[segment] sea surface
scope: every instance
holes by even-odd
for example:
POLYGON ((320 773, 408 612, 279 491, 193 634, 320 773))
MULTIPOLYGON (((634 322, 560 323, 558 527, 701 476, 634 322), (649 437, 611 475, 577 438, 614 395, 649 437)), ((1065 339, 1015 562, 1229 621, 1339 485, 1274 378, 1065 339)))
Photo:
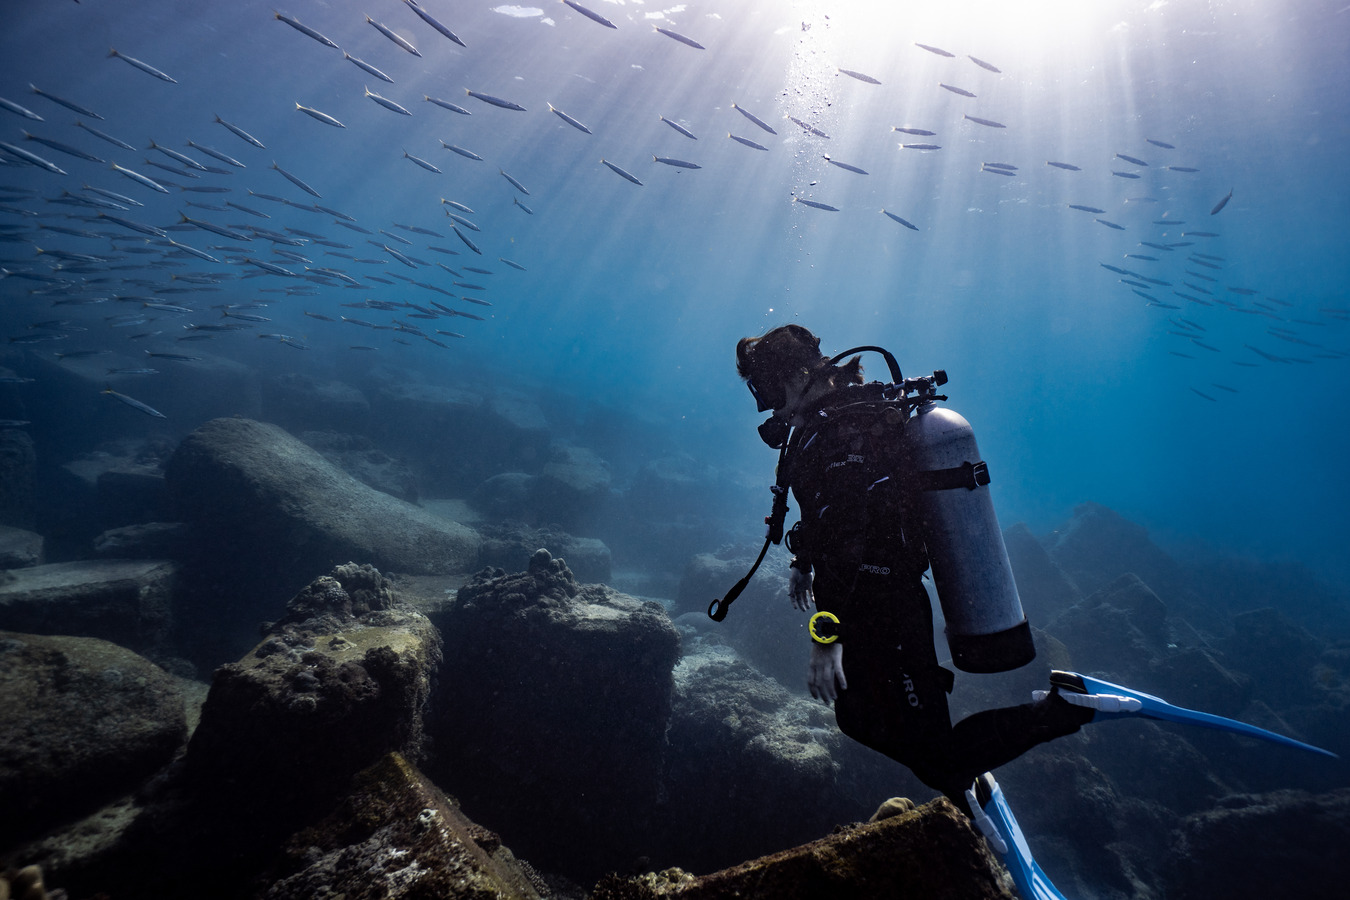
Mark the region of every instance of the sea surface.
MULTIPOLYGON (((340 370, 352 346, 371 346, 436 380, 462 366, 485 367, 633 412, 667 432, 669 445, 768 482, 773 455, 757 443, 750 400, 733 372, 734 341, 790 321, 816 330, 827 353, 866 343, 891 348, 907 375, 946 369, 952 406, 971 420, 991 467, 1000 519, 1049 530, 1083 500, 1099 501, 1172 541, 1303 562, 1317 572, 1345 576, 1350 301, 1347 292, 1350 9, 1341 2, 731 2, 667 5, 591 0, 611 29, 562 4, 423 3, 465 46, 443 37, 403 3, 300 2, 276 8, 343 48, 328 47, 276 17, 271 3, 12 0, 0 40, 0 96, 43 117, 40 122, 0 109, 0 139, 60 166, 61 176, 0 153, 0 256, 6 269, 73 277, 82 296, 149 296, 173 274, 208 273, 229 292, 158 297, 200 311, 227 302, 272 321, 196 345, 239 360, 304 352, 340 370), (231 240, 180 220, 182 214, 217 226, 301 230, 347 247, 231 240), (153 226, 220 261, 213 264, 99 216, 100 212, 153 226), (429 338, 313 319, 305 311, 415 325, 429 338), (115 191, 144 204, 121 210, 57 203, 64 196, 101 200, 83 185, 115 191), (416 303, 439 319, 341 308, 363 299, 416 303), (146 164, 185 165, 150 147, 151 141, 222 171, 186 177, 146 164), (274 275, 245 257, 292 270, 335 268, 359 282, 274 275), (112 162, 172 186, 162 195, 109 168, 112 162), (24 137, 26 131, 102 158, 86 161, 24 137), (416 57, 366 22, 368 15, 414 45, 416 57), (129 152, 75 126, 77 119, 137 148, 129 152), (172 84, 109 54, 110 47, 175 79, 172 84), (323 195, 316 200, 270 168, 274 162, 323 195), (245 164, 239 169, 186 144, 189 139, 245 164), (214 121, 217 116, 259 139, 261 150, 214 121), (98 256, 84 266, 35 249, 98 256), (389 84, 344 58, 345 52, 383 71, 389 84), (405 116, 366 97, 367 89, 407 109, 405 116), (493 106, 465 90, 507 100, 524 111, 493 106), (342 128, 305 115, 297 104, 331 115, 342 128), (31 90, 32 86, 84 108, 81 114, 31 90), (73 237, 48 226, 117 236, 73 237), (443 314, 429 300, 482 319, 443 314)), ((168 336, 196 317, 119 303, 53 306, 48 284, 11 276, 0 281, 2 336, 22 340, 75 322, 91 330, 23 348, 33 353, 127 347, 129 332, 163 331, 155 351, 184 346, 168 336), (146 328, 111 320, 132 312, 148 312, 146 328)), ((167 378, 118 382, 117 391, 150 404, 174 387, 167 378)), ((24 421, 21 385, 0 415, 24 421)))

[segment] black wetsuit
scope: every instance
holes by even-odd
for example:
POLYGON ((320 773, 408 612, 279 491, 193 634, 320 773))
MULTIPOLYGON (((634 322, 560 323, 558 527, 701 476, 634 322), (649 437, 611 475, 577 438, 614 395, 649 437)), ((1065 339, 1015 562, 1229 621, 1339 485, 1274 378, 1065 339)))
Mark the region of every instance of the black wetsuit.
POLYGON ((801 514, 793 536, 794 565, 811 567, 816 608, 839 616, 848 689, 840 692, 834 708, 843 733, 909 767, 924 783, 944 793, 968 812, 964 793, 978 775, 1010 761, 1037 744, 1076 731, 1092 714, 1059 698, 977 713, 952 726, 947 700, 955 674, 940 666, 934 645, 932 607, 921 579, 927 563, 915 509, 912 469, 902 441, 904 414, 881 403, 880 383, 844 387, 822 398, 794 434, 784 465, 801 514))

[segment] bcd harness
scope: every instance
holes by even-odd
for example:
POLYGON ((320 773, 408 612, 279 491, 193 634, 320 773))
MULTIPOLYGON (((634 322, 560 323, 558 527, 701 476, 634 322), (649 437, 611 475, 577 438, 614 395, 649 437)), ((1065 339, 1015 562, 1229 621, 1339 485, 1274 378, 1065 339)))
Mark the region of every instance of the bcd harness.
MULTIPOLYGON (((766 443, 780 451, 774 484, 770 487, 773 497, 771 512, 764 520, 767 526, 765 541, 749 571, 721 598, 713 600, 708 609, 709 618, 719 622, 725 619, 731 605, 748 585, 764 559, 770 546, 782 543, 790 488, 790 458, 796 451, 801 441, 802 427, 792 428, 780 418, 772 417, 760 426, 759 431, 766 443)), ((892 381, 881 387, 879 399, 869 399, 835 408, 836 411, 897 410, 901 422, 907 421, 918 406, 948 397, 936 393, 936 389, 948 381, 945 372, 937 369, 932 375, 905 379, 893 355, 882 347, 867 345, 847 350, 831 358, 814 372, 802 390, 803 395, 807 394, 817 378, 831 371, 836 363, 851 354, 870 350, 881 354, 886 361, 892 381)), ((964 488, 971 491, 990 482, 987 465, 981 461, 950 468, 909 473, 915 490, 927 492, 964 488)))

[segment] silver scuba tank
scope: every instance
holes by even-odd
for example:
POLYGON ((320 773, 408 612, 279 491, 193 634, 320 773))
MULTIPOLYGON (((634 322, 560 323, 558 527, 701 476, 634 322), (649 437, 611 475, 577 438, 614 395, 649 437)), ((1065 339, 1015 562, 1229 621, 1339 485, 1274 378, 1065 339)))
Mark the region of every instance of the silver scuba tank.
POLYGON ((981 460, 971 426, 965 418, 930 401, 920 405, 905 426, 906 441, 919 481, 917 504, 935 586, 946 622, 946 635, 955 666, 966 672, 985 673, 1008 671, 1029 663, 1036 655, 1031 634, 1020 600, 988 486, 988 469, 981 460))

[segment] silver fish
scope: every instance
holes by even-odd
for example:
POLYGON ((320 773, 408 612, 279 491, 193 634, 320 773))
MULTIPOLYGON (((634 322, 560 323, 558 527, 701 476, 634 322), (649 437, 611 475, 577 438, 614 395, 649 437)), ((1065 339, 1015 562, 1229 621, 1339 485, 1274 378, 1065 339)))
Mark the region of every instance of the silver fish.
POLYGON ((300 277, 295 273, 290 271, 282 267, 265 261, 254 259, 250 257, 246 257, 241 261, 259 268, 271 274, 278 275, 285 277, 300 277))
POLYGON ((1140 178, 1140 175, 1136 173, 1116 171, 1112 169, 1112 174, 1115 176, 1130 179, 1136 179, 1140 178))
POLYGON ((785 118, 797 125, 808 133, 826 139, 830 139, 829 135, 806 122, 788 114, 785 118))
POLYGON ((918 136, 935 136, 936 132, 929 130, 917 128, 897 126, 893 126, 892 131, 918 136))
POLYGON ((447 210, 445 213, 452 221, 470 229, 476 232, 482 231, 480 227, 471 221, 464 217, 451 212, 447 210))
POLYGON ((180 212, 180 223, 193 225, 199 228, 233 240, 249 241, 252 239, 247 235, 228 228, 188 217, 180 212))
POLYGON ((406 4, 425 22, 451 41, 462 47, 468 47, 457 35, 428 13, 414 0, 405 0, 406 4))
MULTIPOLYGON (((1231 199, 1233 195, 1231 188, 1227 195, 1218 202, 1211 211, 1209 215, 1215 215, 1222 211, 1231 199)), ((1191 234, 1199 234, 1194 232, 1191 234)))
POLYGON ((995 73, 1001 73, 1000 69, 987 62, 973 56, 966 57, 982 68, 995 73))
POLYGON ((591 20, 603 26, 613 29, 617 28, 610 20, 572 0, 563 0, 564 3, 574 10, 591 20))
POLYGON ((861 168, 834 160, 827 154, 822 157, 830 164, 850 172, 863 175, 868 175, 869 173, 861 168))
POLYGON ((151 416, 159 418, 168 418, 166 415, 138 400, 107 387, 99 393, 108 395, 137 410, 151 416))
POLYGON ((592 134, 592 131, 585 125, 576 119, 564 112, 556 108, 549 102, 548 106, 551 111, 565 122, 575 128, 587 134, 592 134))
POLYGON ((1176 166, 1168 166, 1167 169, 1171 171, 1186 173, 1195 173, 1199 171, 1199 168, 1176 166))
POLYGON ((229 165, 239 168, 246 168, 245 164, 221 152, 210 147, 198 144, 192 140, 188 140, 186 145, 229 165))
POLYGON ((732 107, 752 122, 768 133, 777 135, 777 131, 763 121, 737 104, 733 102, 732 107))
POLYGON ((902 149, 911 149, 925 151, 941 150, 941 146, 929 143, 917 143, 905 144, 903 143, 898 146, 902 149))
POLYGON ((345 59, 351 62, 359 68, 368 73, 388 83, 394 83, 392 78, 374 66, 344 51, 343 50, 345 59))
POLYGON ((661 114, 660 121, 664 122, 676 131, 689 139, 697 140, 697 138, 692 132, 661 114))
POLYGON ((526 111, 525 108, 511 101, 468 89, 466 87, 466 95, 473 97, 481 101, 500 108, 517 111, 526 111))
POLYGON ((1175 146, 1169 143, 1153 139, 1146 139, 1148 143, 1166 149, 1175 149, 1175 146))
MULTIPOLYGON (((405 116, 411 116, 410 112, 399 104, 371 91, 365 86, 365 96, 385 108, 405 116)), ((337 123, 335 119, 328 123, 330 124, 337 123)))
POLYGON ((464 115, 473 115, 470 111, 447 101, 424 95, 424 100, 431 103, 453 112, 464 115))
POLYGON ((941 82, 939 86, 953 93, 966 97, 975 98, 977 95, 967 90, 946 84, 941 82))
POLYGON ((448 199, 442 198, 441 203, 452 207, 468 214, 474 214, 474 210, 464 204, 448 199))
POLYGON ((297 177, 283 169, 274 161, 271 168, 277 171, 284 177, 293 184, 318 199, 322 199, 322 196, 315 190, 303 181, 297 177))
POLYGON ((603 158, 599 161, 612 171, 624 178, 635 185, 642 186, 642 182, 627 171, 603 158))
POLYGON ((880 211, 894 221, 912 230, 919 231, 918 227, 899 216, 884 209, 880 211))
POLYGON ((208 171, 205 166, 177 151, 159 145, 152 139, 149 149, 155 149, 175 160, 193 169, 201 171, 208 171))
POLYGON ((409 258, 402 253, 389 247, 387 245, 382 248, 400 262, 409 267, 415 269, 419 267, 409 258))
POLYGON ((825 211, 839 211, 838 208, 819 202, 794 196, 791 202, 798 203, 817 209, 825 211))
POLYGON ((1088 206, 1076 204, 1069 204, 1068 207, 1072 209, 1078 210, 1094 214, 1101 214, 1105 212, 1105 210, 1088 206))
POLYGON ((303 34, 329 47, 336 49, 340 49, 337 44, 313 29, 300 23, 299 21, 293 18, 274 11, 275 18, 284 22, 303 34))
POLYGON ((24 140, 33 141, 73 157, 99 163, 103 163, 107 161, 72 146, 50 139, 37 136, 23 130, 24 140))
POLYGON ((1139 166, 1148 167, 1149 165, 1146 161, 1120 153, 1116 153, 1115 157, 1139 166))
POLYGON ((702 45, 686 36, 668 29, 657 26, 653 26, 656 31, 690 47, 700 50, 707 49, 702 45))
POLYGON ((1125 226, 1120 225, 1098 217, 1095 221, 1096 221, 1110 228, 1117 230, 1125 230, 1125 226))
POLYGON ((522 271, 526 271, 526 267, 518 263, 508 259, 499 257, 499 261, 515 269, 522 271))
POLYGON ((527 214, 533 215, 533 210, 528 206, 520 201, 518 197, 513 196, 513 204, 527 214))
POLYGON ((516 189, 528 196, 530 192, 517 180, 503 170, 499 169, 500 174, 516 189))
POLYGON ((22 106, 4 98, 0 98, 0 107, 26 118, 38 121, 45 121, 41 116, 22 106))
POLYGON ((214 115, 214 121, 226 128, 237 136, 256 147, 262 149, 266 149, 265 145, 256 138, 241 128, 233 124, 222 119, 218 115, 214 115))
POLYGON ((296 109, 325 124, 339 128, 345 128, 345 125, 332 116, 312 108, 304 106, 296 102, 296 109))
POLYGON ((51 162, 26 150, 6 142, 0 141, 0 149, 24 161, 45 169, 55 174, 63 175, 68 174, 51 162))
POLYGON ((933 46, 915 42, 915 46, 919 47, 942 57, 952 58, 956 55, 940 48, 933 46))
MULTIPOLYGON (((658 162, 673 167, 689 169, 701 169, 700 165, 683 160, 673 158, 654 156, 653 157, 654 162, 658 162)), ((760 147, 760 149, 768 149, 766 148, 760 147)))
POLYGON ((149 178, 117 164, 113 162, 112 169, 144 186, 161 193, 169 194, 168 189, 149 178))
POLYGON ((455 233, 466 246, 475 253, 482 256, 482 252, 473 241, 452 225, 452 229, 455 233))
POLYGON ((1081 171, 1080 167, 1068 163, 1052 161, 1047 161, 1047 165, 1069 171, 1081 171))
POLYGON ((412 44, 382 24, 374 20, 367 15, 366 22, 379 31, 390 40, 403 49, 411 54, 420 58, 422 56, 412 44))
POLYGON ((71 110, 77 113, 95 119, 102 120, 105 118, 75 103, 44 91, 38 88, 30 83, 30 90, 34 93, 71 110))
POLYGON ((436 174, 441 174, 441 170, 432 164, 420 158, 410 154, 404 149, 403 157, 410 160, 421 168, 436 174))
POLYGON ((729 132, 728 137, 735 141, 753 149, 764 151, 768 151, 769 148, 754 141, 748 138, 742 137, 729 132))
POLYGON ((1005 128, 1005 125, 995 121, 968 115, 964 115, 965 119, 984 126, 995 128, 1005 128))
POLYGON ((177 81, 160 70, 144 62, 120 53, 114 48, 109 51, 108 57, 111 58, 115 57, 123 60, 134 67, 165 82, 177 84, 177 81))
POLYGON ((98 218, 105 219, 130 230, 143 234, 166 238, 168 233, 162 229, 109 214, 100 212, 98 218))
POLYGON ((881 85, 880 81, 873 77, 860 72, 855 71, 842 68, 837 68, 838 72, 868 84, 881 85))

